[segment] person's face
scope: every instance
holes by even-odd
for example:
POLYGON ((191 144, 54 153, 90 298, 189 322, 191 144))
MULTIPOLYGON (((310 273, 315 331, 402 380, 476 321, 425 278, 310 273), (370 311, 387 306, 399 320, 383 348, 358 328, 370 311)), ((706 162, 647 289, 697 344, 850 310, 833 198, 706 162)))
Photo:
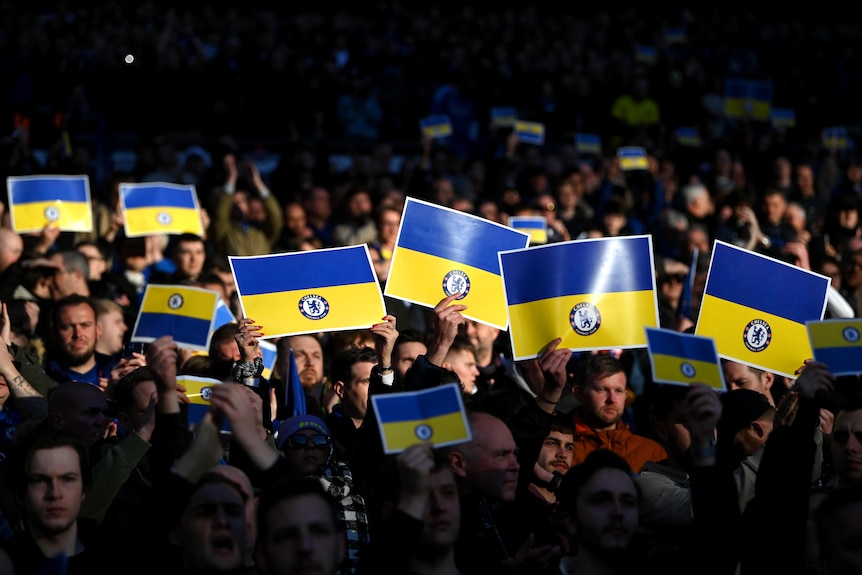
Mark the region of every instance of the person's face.
POLYGON ((247 194, 241 190, 237 190, 232 197, 232 212, 237 217, 247 217, 249 210, 249 200, 247 194))
POLYGON ((265 222, 267 219, 267 210, 262 198, 250 198, 248 205, 248 220, 255 222, 265 222))
POLYGON ((464 326, 464 333, 476 349, 488 350, 492 348, 499 334, 499 329, 493 327, 483 323, 473 320, 467 320, 464 326))
POLYGON ((639 519, 639 500, 633 478, 620 469, 605 468, 598 471, 586 482, 577 498, 575 512, 570 522, 574 527, 579 545, 582 545, 597 554, 605 557, 623 552, 628 548, 638 527, 639 519))
POLYGON ((321 219, 327 220, 331 217, 332 211, 332 206, 331 195, 326 189, 317 188, 312 191, 306 207, 307 213, 321 219))
POLYGON ((846 504, 836 512, 832 526, 832 535, 827 549, 823 549, 824 553, 820 563, 823 575, 849 575, 862 573, 862 547, 858 543, 862 537, 862 503, 858 502, 846 504))
MULTIPOLYGON (((296 363, 300 381, 304 389, 309 390, 319 383, 323 377, 323 351, 320 343, 314 336, 293 336, 290 341, 290 346, 294 353, 296 363)), ((282 373, 288 373, 288 369, 284 369, 282 373)))
POLYGON ((83 479, 79 456, 74 448, 70 446, 57 447, 37 450, 31 455, 27 468, 27 477, 24 503, 26 518, 32 529, 44 535, 55 536, 65 533, 75 524, 81 505, 85 498, 83 479))
POLYGON ((122 313, 118 310, 112 309, 100 316, 97 321, 100 332, 98 342, 101 349, 107 354, 116 354, 123 350, 124 336, 128 328, 122 313))
POLYGON ((429 494, 422 519, 423 526, 421 537, 421 544, 432 549, 447 549, 451 547, 458 537, 460 522, 460 506, 458 490, 452 470, 447 465, 438 470, 432 471, 428 478, 429 494))
POLYGON ((558 431, 552 430, 544 440, 537 460, 539 465, 544 469, 550 472, 556 471, 565 474, 573 462, 574 442, 573 435, 558 431))
POLYGON ((737 362, 728 361, 723 363, 723 368, 725 380, 729 390, 737 389, 741 388, 754 390, 770 398, 771 396, 770 391, 771 383, 766 376, 766 373, 762 374, 758 374, 754 372, 747 366, 737 362))
POLYGON ((324 575, 333 575, 344 556, 344 538, 338 530, 327 502, 318 495, 304 494, 281 500, 268 511, 264 519, 267 527, 265 540, 258 542, 255 558, 265 572, 275 575, 291 575, 303 573, 318 573, 324 575))
POLYGON ((9 231, 8 233, 0 232, 3 234, 0 238, 0 273, 19 260, 23 252, 23 240, 19 234, 9 231))
POLYGON ((394 243, 397 237, 399 227, 401 221, 401 217, 399 213, 395 211, 387 209, 382 212, 378 224, 378 237, 381 243, 394 243))
POLYGON ((203 269, 206 256, 204 246, 202 242, 183 242, 177 246, 175 257, 175 261, 178 271, 185 276, 189 278, 197 278, 201 273, 203 269))
POLYGON ((241 495, 231 486, 221 483, 211 483, 201 487, 192 495, 174 532, 171 536, 172 543, 182 546, 184 568, 190 572, 205 572, 228 571, 240 568, 245 562, 244 554, 247 543, 247 533, 245 517, 245 505, 241 495))
POLYGON ((847 258, 846 258, 844 266, 844 273, 842 277, 842 282, 846 287, 856 288, 862 285, 862 252, 858 252, 847 258))
POLYGON ((103 438, 108 424, 111 418, 105 393, 98 387, 88 384, 80 384, 81 392, 77 394, 69 406, 65 406, 59 419, 59 427, 83 439, 91 446, 95 444, 103 438))
POLYGON ((71 271, 67 271, 63 263, 63 257, 59 254, 55 254, 49 259, 57 268, 53 275, 51 283, 51 292, 54 299, 59 299, 77 292, 80 285, 80 272, 71 271))
POLYGON ((402 378, 413 364, 418 356, 423 355, 427 353, 427 346, 421 342, 405 342, 397 346, 393 352, 393 368, 402 378))
POLYGON ((307 220, 305 210, 301 205, 293 203, 294 204, 288 204, 285 208, 285 227, 295 236, 300 236, 304 234, 307 224, 307 220))
POLYGON ((862 479, 862 410, 854 410, 852 411, 840 411, 834 420, 833 425, 831 449, 831 454, 834 467, 840 483, 844 484, 862 479))
POLYGON ((780 194, 771 194, 764 199, 764 210, 768 221, 775 223, 780 222, 784 215, 787 205, 786 199, 780 194))
POLYGON ((497 501, 514 501, 520 467, 517 457, 518 450, 511 432, 506 424, 497 418, 481 417, 473 429, 475 443, 463 452, 463 467, 456 471, 466 478, 472 492, 497 501))
POLYGON ((447 356, 447 360, 444 366, 451 370, 457 374, 464 392, 468 394, 473 394, 476 390, 476 380, 479 374, 475 356, 472 351, 464 349, 455 352, 451 352, 447 356))
POLYGON ((334 382, 334 389, 341 400, 342 407, 345 414, 358 419, 364 418, 367 409, 368 391, 372 367, 376 364, 368 362, 357 362, 351 366, 349 382, 334 382))
POLYGON ((60 350, 68 367, 77 367, 85 364, 93 357, 96 343, 101 334, 101 330, 96 321, 93 309, 88 305, 84 303, 64 306, 59 312, 55 331, 60 350))
POLYGON ((818 271, 822 274, 831 277, 831 286, 837 290, 840 289, 841 275, 840 267, 837 263, 829 261, 823 263, 818 271))
POLYGON ((595 426, 597 430, 605 430, 614 428, 622 416, 625 408, 626 394, 626 375, 622 371, 599 379, 592 379, 582 386, 578 386, 574 388, 577 398, 584 407, 584 413, 595 426))
POLYGON ((89 271, 89 278, 92 280, 99 280, 107 270, 107 262, 97 247, 90 245, 82 245, 77 247, 77 251, 83 254, 87 259, 89 271))
POLYGON ((348 201, 347 210, 351 217, 359 219, 360 218, 364 218, 370 215, 372 211, 372 204, 370 196, 365 192, 358 192, 351 196, 348 201))
MULTIPOLYGON (((283 447, 283 451, 287 459, 294 464, 302 474, 309 475, 316 473, 319 467, 327 462, 330 452, 330 444, 320 446, 316 445, 311 441, 307 441, 304 446, 292 447, 285 443, 283 447)), ((312 429, 303 429, 293 435, 301 435, 310 436, 322 434, 312 429)))
POLYGON ((120 423, 125 429, 130 431, 139 427, 147 419, 147 412, 151 401, 157 402, 157 390, 155 382, 151 380, 146 380, 137 382, 132 394, 133 404, 129 413, 122 412, 117 416, 120 423))
POLYGON ((229 359, 233 361, 238 361, 241 359, 238 344, 233 340, 219 344, 216 348, 218 357, 222 359, 229 359))
POLYGON ((813 172, 811 168, 807 166, 798 166, 796 172, 796 183, 798 188, 802 191, 804 196, 811 196, 814 192, 814 181, 813 172))
POLYGON ((568 210, 576 207, 578 200, 574 185, 569 181, 560 184, 557 190, 557 202, 561 210, 568 210))
POLYGON ((659 286, 661 294, 667 301, 677 303, 680 298, 684 288, 685 277, 678 275, 671 275, 659 283, 659 286))
POLYGON ((244 511, 245 517, 247 536, 247 543, 245 553, 246 561, 252 556, 257 535, 256 511, 258 499, 254 494, 254 489, 247 474, 238 468, 230 465, 226 465, 218 464, 210 470, 227 478, 237 484, 241 490, 244 497, 245 503, 244 511))
POLYGON ((692 254, 695 248, 698 248, 700 254, 707 254, 710 250, 709 237, 703 230, 690 230, 686 235, 686 245, 687 253, 692 254))

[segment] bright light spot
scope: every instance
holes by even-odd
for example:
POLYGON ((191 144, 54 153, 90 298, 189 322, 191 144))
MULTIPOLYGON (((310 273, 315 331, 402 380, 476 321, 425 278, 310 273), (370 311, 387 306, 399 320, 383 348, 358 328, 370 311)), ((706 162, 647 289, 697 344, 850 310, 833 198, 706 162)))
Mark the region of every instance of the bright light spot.
POLYGON ((131 64, 133 63, 135 58, 134 57, 132 54, 127 54, 124 59, 125 63, 127 64, 131 64))

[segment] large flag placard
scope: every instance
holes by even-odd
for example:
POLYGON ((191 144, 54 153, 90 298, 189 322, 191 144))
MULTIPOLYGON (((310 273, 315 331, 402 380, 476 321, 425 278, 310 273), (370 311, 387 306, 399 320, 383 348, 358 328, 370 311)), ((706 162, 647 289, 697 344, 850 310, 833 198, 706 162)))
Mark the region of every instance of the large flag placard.
POLYGON ((501 251, 528 247, 530 235, 496 222, 446 207, 408 197, 403 212, 384 295, 432 308, 446 297, 461 292, 458 302, 469 307, 462 315, 480 322, 504 330, 508 328, 505 298, 497 253, 501 251))
POLYGON ((367 246, 361 245, 256 256, 228 256, 235 280, 243 315, 262 326, 267 338, 301 334, 368 328, 382 319, 386 314, 384 301, 367 246))
POLYGON ((547 222, 546 218, 542 216, 510 216, 507 221, 508 225, 512 228, 530 235, 530 245, 538 245, 547 243, 548 239, 547 222))
POLYGON ((424 443, 432 443, 436 448, 470 441, 472 437, 461 395, 461 387, 454 383, 414 392, 400 392, 372 395, 371 399, 377 416, 379 429, 385 453, 390 454, 398 453, 415 444, 424 443))
POLYGON ((653 381, 675 385, 690 385, 694 383, 704 383, 719 391, 727 391, 720 360, 715 343, 712 338, 665 329, 646 327, 647 342, 653 381))
POLYGON ((185 394, 189 398, 188 413, 188 422, 190 426, 194 426, 199 423, 210 408, 212 391, 213 387, 222 384, 222 381, 212 378, 188 375, 177 375, 177 383, 185 388, 185 394))
POLYGON ((510 337, 515 361, 536 358, 555 338, 563 338, 560 346, 576 351, 636 348, 647 347, 645 327, 658 327, 658 311, 651 236, 645 235, 567 241, 517 250, 501 252, 499 256, 510 324, 510 337))
POLYGON ((862 318, 842 318, 807 322, 807 326, 814 359, 826 364, 834 375, 849 375, 862 374, 862 318))
POLYGON ((197 194, 194 186, 159 182, 151 183, 121 183, 119 188, 121 209, 125 219, 125 232, 128 237, 133 237, 157 234, 177 235, 187 233, 203 236, 203 231, 197 194))
POLYGON ((151 342, 165 335, 171 335, 178 346, 200 351, 207 351, 212 334, 217 302, 219 297, 217 292, 193 286, 148 284, 145 290, 132 335, 131 341, 151 342))
POLYGON ((830 278, 764 255, 749 251, 731 244, 716 240, 714 246, 695 330, 695 334, 714 338, 720 357, 795 379, 795 372, 812 354, 805 322, 823 319, 830 278))
POLYGON ((75 176, 53 175, 30 175, 28 176, 11 176, 7 178, 7 186, 10 217, 12 228, 15 232, 22 233, 40 231, 50 224, 63 231, 89 232, 93 229, 91 200, 88 177, 84 175, 75 176))

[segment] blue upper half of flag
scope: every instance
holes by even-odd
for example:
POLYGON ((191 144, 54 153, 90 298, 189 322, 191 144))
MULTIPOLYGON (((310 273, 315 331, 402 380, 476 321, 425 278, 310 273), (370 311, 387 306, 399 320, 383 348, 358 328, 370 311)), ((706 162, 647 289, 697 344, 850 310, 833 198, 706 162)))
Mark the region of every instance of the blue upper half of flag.
POLYGON ((333 286, 352 285, 377 281, 364 244, 345 248, 322 249, 303 252, 293 252, 269 256, 251 257, 229 257, 241 293, 245 296, 303 290, 333 286))
POLYGON ((31 177, 15 178, 10 178, 9 186, 10 202, 17 204, 36 202, 64 201, 69 202, 89 202, 88 183, 85 176, 77 177, 70 176, 61 178, 55 177, 35 178, 31 177))
POLYGON ((682 357, 693 360, 711 363, 716 363, 718 358, 714 341, 710 338, 677 332, 665 329, 647 328, 647 336, 650 353, 682 357))
POLYGON ((476 216, 414 200, 408 199, 405 209, 397 246, 475 267, 496 275, 500 274, 497 252, 501 251, 526 247, 529 237, 521 232, 476 216))
POLYGON ((385 409, 378 409, 378 414, 381 424, 406 421, 418 421, 455 413, 462 411, 461 404, 457 395, 458 389, 449 385, 445 385, 425 391, 413 393, 409 392, 379 395, 376 397, 378 406, 385 402, 385 409))
POLYGON ((542 277, 537 281, 517 281, 517 291, 511 289, 510 281, 506 280, 507 305, 513 305, 569 295, 643 291, 653 289, 653 265, 650 257, 651 249, 649 236, 631 236, 624 239, 600 240, 574 240, 500 254, 506 278, 517 277, 521 278, 542 277))
POLYGON ((156 184, 136 184, 132 186, 123 186, 125 193, 123 197, 126 209, 163 207, 186 208, 193 209, 197 208, 194 195, 194 188, 190 186, 171 186, 156 184))
POLYGON ((709 295, 750 308, 755 309, 799 323, 822 318, 829 279, 768 257, 754 254, 716 241, 705 292, 709 295))
POLYGON ((725 83, 725 97, 733 99, 745 99, 766 102, 772 101, 773 89, 772 83, 767 82, 750 80, 735 78, 730 78, 725 83))

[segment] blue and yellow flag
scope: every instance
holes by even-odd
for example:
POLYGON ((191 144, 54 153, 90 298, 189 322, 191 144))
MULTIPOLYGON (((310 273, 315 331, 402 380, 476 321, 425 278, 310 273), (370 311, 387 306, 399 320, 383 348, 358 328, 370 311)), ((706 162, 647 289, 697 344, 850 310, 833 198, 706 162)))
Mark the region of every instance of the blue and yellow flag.
POLYGON ((467 419, 459 385, 452 383, 415 392, 398 392, 371 396, 385 453, 390 454, 398 453, 415 444, 424 443, 432 443, 436 448, 470 441, 472 436, 467 419))
POLYGON ((685 28, 677 27, 667 28, 664 32, 664 39, 667 44, 681 44, 687 42, 687 33, 685 28))
POLYGON ((227 304, 220 296, 218 300, 215 311, 215 315, 213 329, 216 329, 221 326, 228 323, 235 323, 237 320, 227 304))
POLYGON ((264 366, 262 377, 268 379, 272 379, 272 374, 276 364, 277 358, 277 349, 275 344, 265 340, 259 340, 258 343, 262 353, 262 358, 264 366))
POLYGON ((217 292, 192 286, 147 284, 130 341, 150 342, 165 335, 171 335, 178 346, 200 351, 207 351, 212 333, 216 307, 219 296, 217 292))
POLYGON ((186 389, 186 395, 190 401, 188 408, 188 422, 190 426, 195 426, 201 421, 211 406, 210 400, 213 387, 222 384, 220 380, 206 377, 187 375, 177 375, 177 383, 186 389))
POLYGON ((519 120, 515 122, 515 132, 520 142, 528 144, 541 146, 544 142, 545 136, 545 128, 544 124, 536 122, 531 122, 519 120))
POLYGON ((548 239, 547 226, 547 220, 542 216, 510 216, 508 219, 508 225, 514 229, 530 235, 530 245, 539 245, 547 243, 548 239))
POLYGON ((600 137, 596 134, 582 133, 576 133, 574 137, 576 150, 579 154, 594 155, 600 155, 602 152, 602 145, 600 137))
POLYGON ((836 151, 846 150, 849 146, 849 140, 846 127, 830 127, 822 129, 822 143, 825 148, 836 151))
POLYGON ((64 231, 90 232, 93 228, 89 181, 87 176, 30 175, 32 176, 11 176, 7 178, 7 185, 10 217, 13 231, 20 233, 40 231, 50 224, 64 231))
POLYGON ((796 121, 795 110, 788 108, 773 108, 772 111, 771 118, 773 127, 778 128, 794 128, 796 125, 796 121))
POLYGON ((128 237, 133 237, 157 234, 178 235, 184 233, 192 233, 203 237, 203 232, 197 195, 194 186, 155 182, 156 183, 121 183, 119 188, 121 209, 125 217, 125 232, 128 237))
POLYGON ((651 365, 653 382, 677 385, 690 385, 694 383, 704 383, 718 391, 727 391, 720 361, 714 339, 661 328, 646 328, 647 344, 651 365))
POLYGON ((700 148, 702 145, 702 141, 697 128, 691 127, 678 127, 675 132, 676 141, 682 146, 696 148, 700 148))
POLYGON ((384 295, 432 308, 449 295, 463 293, 458 302, 469 307, 462 314, 471 319, 505 330, 508 326, 504 291, 497 255, 499 251, 528 247, 530 235, 484 218, 428 202, 408 197, 404 209, 384 295))
POLYGON ((513 127, 517 119, 517 113, 514 107, 495 107, 490 110, 491 122, 492 126, 496 128, 502 128, 513 127))
POLYGON ((637 62, 651 65, 656 63, 657 59, 657 49, 653 46, 639 44, 635 48, 635 59, 637 62))
POLYGON ((643 170, 648 170, 649 164, 646 151, 643 147, 635 146, 625 146, 617 149, 617 155, 620 169, 624 171, 643 170))
POLYGON ((814 359, 828 365, 830 371, 836 376, 862 374, 862 318, 842 318, 807 322, 808 331, 814 359))
POLYGON ((795 379, 795 372, 812 354, 806 326, 806 321, 823 319, 830 278, 716 239, 695 331, 696 334, 714 338, 721 357, 795 379))
POLYGON ((447 137, 451 135, 453 130, 449 116, 445 115, 434 115, 420 119, 420 127, 423 135, 433 139, 447 137))
POLYGON ((771 117, 771 108, 773 96, 773 86, 770 82, 749 80, 738 78, 730 78, 725 81, 725 117, 739 119, 749 119, 763 121, 769 121, 771 117))
POLYGON ((577 351, 646 347, 645 327, 658 327, 658 312, 651 236, 645 235, 567 241, 499 253, 510 322, 510 337, 515 361, 535 358, 556 338, 562 338, 561 346, 577 351))
POLYGON ((244 317, 252 318, 266 328, 266 338, 301 334, 367 328, 376 323, 386 314, 384 301, 367 246, 361 245, 256 256, 229 256, 244 317))

